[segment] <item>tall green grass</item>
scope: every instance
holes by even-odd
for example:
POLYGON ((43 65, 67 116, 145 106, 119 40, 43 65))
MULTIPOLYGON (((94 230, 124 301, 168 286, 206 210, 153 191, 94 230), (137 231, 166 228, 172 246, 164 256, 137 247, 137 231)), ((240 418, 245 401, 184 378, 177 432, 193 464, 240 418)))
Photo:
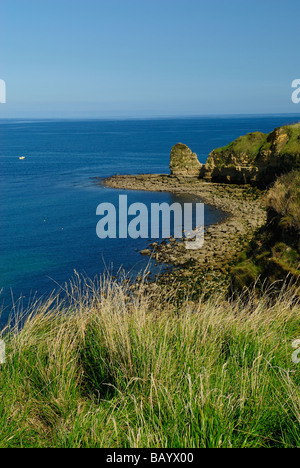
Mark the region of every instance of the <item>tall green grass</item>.
POLYGON ((272 211, 281 217, 281 226, 286 229, 293 228, 299 232, 300 232, 300 170, 293 170, 277 179, 273 187, 269 191, 266 198, 266 206, 268 210, 274 210, 272 211))
POLYGON ((300 447, 300 366, 292 362, 292 343, 300 334, 300 307, 287 292, 280 294, 275 304, 270 302, 267 294, 258 301, 254 298, 232 301, 217 296, 205 302, 192 303, 188 299, 178 308, 170 298, 151 294, 142 282, 134 294, 128 285, 118 283, 109 278, 102 278, 98 283, 77 278, 67 289, 67 300, 56 298, 33 305, 30 315, 22 323, 22 327, 16 326, 3 334, 7 347, 7 364, 0 367, 0 447, 150 447, 163 448, 181 447, 300 447))

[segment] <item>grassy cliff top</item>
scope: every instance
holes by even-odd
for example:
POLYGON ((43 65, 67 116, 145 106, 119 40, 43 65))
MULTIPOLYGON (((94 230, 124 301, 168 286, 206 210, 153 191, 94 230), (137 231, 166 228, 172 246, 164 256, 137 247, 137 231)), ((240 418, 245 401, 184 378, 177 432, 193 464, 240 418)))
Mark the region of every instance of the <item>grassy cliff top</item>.
POLYGON ((210 155, 207 161, 207 166, 225 166, 233 163, 243 165, 253 165, 262 163, 275 156, 278 158, 284 158, 292 156, 296 165, 300 164, 300 123, 289 125, 277 128, 269 134, 258 132, 250 133, 240 137, 226 146, 215 149, 210 155))
POLYGON ((237 153, 248 153, 250 160, 254 160, 258 154, 261 147, 266 143, 268 135, 260 132, 255 132, 253 133, 249 133, 236 139, 236 140, 223 147, 218 148, 213 151, 213 153, 218 154, 222 153, 224 155, 234 152, 237 153))

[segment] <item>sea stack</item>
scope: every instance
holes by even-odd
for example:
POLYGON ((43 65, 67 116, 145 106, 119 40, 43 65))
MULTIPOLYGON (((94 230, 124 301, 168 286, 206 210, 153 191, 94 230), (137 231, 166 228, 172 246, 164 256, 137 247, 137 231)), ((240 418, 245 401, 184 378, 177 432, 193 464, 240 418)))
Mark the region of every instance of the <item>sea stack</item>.
POLYGON ((172 147, 170 158, 170 167, 171 175, 179 177, 192 178, 199 178, 201 169, 203 165, 200 163, 196 154, 192 152, 190 148, 184 144, 179 143, 172 147))

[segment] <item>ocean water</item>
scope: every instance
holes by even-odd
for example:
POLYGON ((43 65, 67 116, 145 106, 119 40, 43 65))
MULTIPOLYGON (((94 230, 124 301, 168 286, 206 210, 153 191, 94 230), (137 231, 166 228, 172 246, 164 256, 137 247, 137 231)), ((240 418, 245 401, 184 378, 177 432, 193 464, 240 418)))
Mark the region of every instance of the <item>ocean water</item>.
MULTIPOLYGON (((96 209, 99 203, 106 202, 117 203, 120 194, 127 194, 129 204, 137 201, 148 204, 155 202, 184 202, 191 201, 189 197, 165 193, 135 192, 126 192, 95 185, 93 177, 105 177, 115 174, 168 173, 170 147, 179 142, 187 144, 198 156, 201 162, 205 162, 210 150, 228 143, 239 136, 251 131, 269 132, 275 127, 298 120, 295 116, 277 116, 259 117, 210 118, 133 120, 39 121, 2 120, 0 124, 0 240, 0 300, 3 307, 2 321, 8 313, 12 299, 24 298, 25 303, 34 295, 46 295, 73 276, 74 270, 91 277, 100 274, 107 268, 112 268, 115 272, 121 267, 134 274, 146 267, 149 258, 140 256, 139 251, 147 246, 147 240, 118 240, 112 239, 100 240, 96 235, 96 209), (23 161, 19 160, 20 155, 27 158, 23 161)), ((205 221, 207 225, 218 222, 221 215, 214 207, 205 206, 205 221)), ((152 264, 154 274, 158 271, 152 264)))

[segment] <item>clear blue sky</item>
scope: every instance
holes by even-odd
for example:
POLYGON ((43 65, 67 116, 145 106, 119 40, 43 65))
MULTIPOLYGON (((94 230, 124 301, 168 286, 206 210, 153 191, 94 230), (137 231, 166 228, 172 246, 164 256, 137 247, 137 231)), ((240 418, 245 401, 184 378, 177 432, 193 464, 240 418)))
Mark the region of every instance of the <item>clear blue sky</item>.
POLYGON ((0 117, 98 117, 135 116, 272 113, 300 113, 300 106, 291 102, 291 82, 300 77, 300 0, 59 0, 0 0, 0 77, 7 83, 7 104, 0 105, 0 117))

